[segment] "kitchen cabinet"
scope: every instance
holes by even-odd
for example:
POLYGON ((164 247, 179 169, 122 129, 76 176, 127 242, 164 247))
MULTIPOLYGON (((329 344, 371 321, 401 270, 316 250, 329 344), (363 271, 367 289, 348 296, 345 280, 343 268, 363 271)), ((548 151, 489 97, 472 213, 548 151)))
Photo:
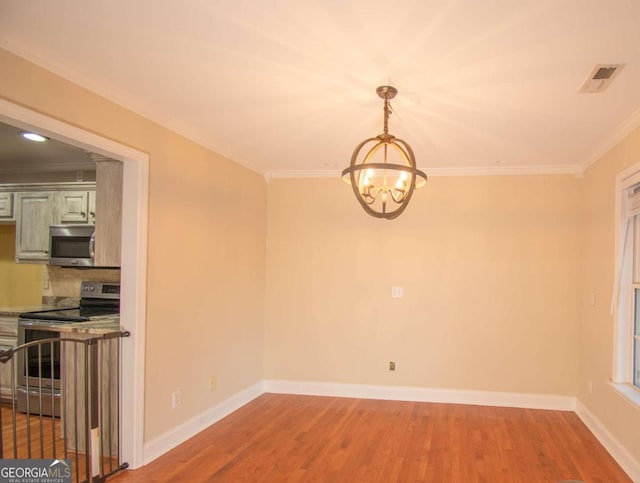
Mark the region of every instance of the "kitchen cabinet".
POLYGON ((15 250, 16 262, 30 261, 45 262, 49 259, 49 225, 54 224, 53 213, 53 192, 39 192, 21 192, 16 194, 16 243, 15 250))
POLYGON ((63 191, 55 194, 55 198, 58 211, 57 216, 53 216, 61 223, 88 223, 89 219, 89 191, 63 191))
POLYGON ((95 224, 96 199, 96 191, 94 190, 88 192, 88 212, 89 216, 88 221, 89 224, 95 224))
POLYGON ((7 221, 14 220, 13 201, 14 193, 8 192, 0 192, 0 221, 7 221))
POLYGON ((100 157, 95 157, 96 165, 95 236, 95 250, 94 265, 98 267, 120 267, 121 261, 122 204, 123 170, 123 162, 100 157))
MULTIPOLYGON (((18 316, 0 316, 0 351, 11 349, 17 345, 17 338, 18 316)), ((0 363, 0 398, 5 399, 12 399, 12 366, 11 361, 4 363, 0 363)), ((14 364, 14 371, 16 370, 17 364, 14 364)))
POLYGON ((73 223, 95 223, 95 183, 51 183, 53 184, 13 185, 0 186, 0 196, 12 194, 16 228, 15 258, 17 263, 46 263, 49 258, 49 228, 50 224, 73 223), (10 186, 18 192, 8 192, 10 186))

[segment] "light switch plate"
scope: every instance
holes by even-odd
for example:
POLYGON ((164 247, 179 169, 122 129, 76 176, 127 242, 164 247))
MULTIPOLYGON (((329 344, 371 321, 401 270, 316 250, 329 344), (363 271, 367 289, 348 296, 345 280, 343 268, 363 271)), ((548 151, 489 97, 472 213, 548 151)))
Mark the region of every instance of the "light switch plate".
POLYGON ((391 288, 391 294, 392 298, 403 298, 403 287, 401 287, 395 286, 391 288))

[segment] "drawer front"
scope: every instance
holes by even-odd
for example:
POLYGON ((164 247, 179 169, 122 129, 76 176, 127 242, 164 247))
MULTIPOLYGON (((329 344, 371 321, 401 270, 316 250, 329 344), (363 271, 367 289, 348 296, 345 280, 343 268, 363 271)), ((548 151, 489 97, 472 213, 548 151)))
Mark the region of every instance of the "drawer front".
POLYGON ((13 317, 7 316, 0 316, 0 337, 17 337, 18 327, 18 316, 13 317))

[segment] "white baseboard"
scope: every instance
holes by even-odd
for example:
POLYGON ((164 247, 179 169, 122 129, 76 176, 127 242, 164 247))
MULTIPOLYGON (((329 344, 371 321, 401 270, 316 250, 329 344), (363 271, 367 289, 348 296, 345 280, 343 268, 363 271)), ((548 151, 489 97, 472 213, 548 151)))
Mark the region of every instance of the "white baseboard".
POLYGON ((145 443, 143 451, 143 464, 145 465, 172 449, 256 398, 264 393, 264 381, 260 381, 236 394, 171 430, 145 443))
POLYGON ((144 461, 145 465, 157 458, 266 392, 273 393, 407 401, 430 402, 539 409, 574 411, 634 482, 640 483, 640 462, 636 461, 626 448, 615 438, 599 419, 588 410, 581 402, 570 396, 547 395, 503 392, 394 386, 380 386, 318 382, 271 380, 262 380, 171 430, 144 444, 144 461))
POLYGON ((575 412, 587 427, 591 431, 610 454, 635 483, 640 483, 640 462, 636 460, 629 452, 612 434, 606 427, 583 403, 577 400, 575 412))
POLYGON ((576 398, 569 396, 546 395, 485 391, 394 386, 373 386, 367 385, 275 380, 264 380, 264 392, 309 395, 344 397, 371 399, 449 403, 524 408, 575 411, 576 398))

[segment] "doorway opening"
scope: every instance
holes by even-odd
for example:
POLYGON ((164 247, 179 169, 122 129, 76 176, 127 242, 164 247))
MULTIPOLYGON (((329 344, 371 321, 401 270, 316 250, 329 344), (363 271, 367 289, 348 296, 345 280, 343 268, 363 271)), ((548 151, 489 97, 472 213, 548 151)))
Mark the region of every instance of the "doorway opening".
POLYGON ((121 300, 120 317, 121 325, 132 334, 122 342, 122 368, 121 427, 128 429, 122 432, 121 452, 123 460, 128 462, 132 469, 143 465, 144 409, 144 371, 145 349, 147 237, 148 189, 148 154, 10 102, 0 98, 0 121, 27 130, 33 130, 60 141, 123 162, 123 206, 122 221, 121 300))

